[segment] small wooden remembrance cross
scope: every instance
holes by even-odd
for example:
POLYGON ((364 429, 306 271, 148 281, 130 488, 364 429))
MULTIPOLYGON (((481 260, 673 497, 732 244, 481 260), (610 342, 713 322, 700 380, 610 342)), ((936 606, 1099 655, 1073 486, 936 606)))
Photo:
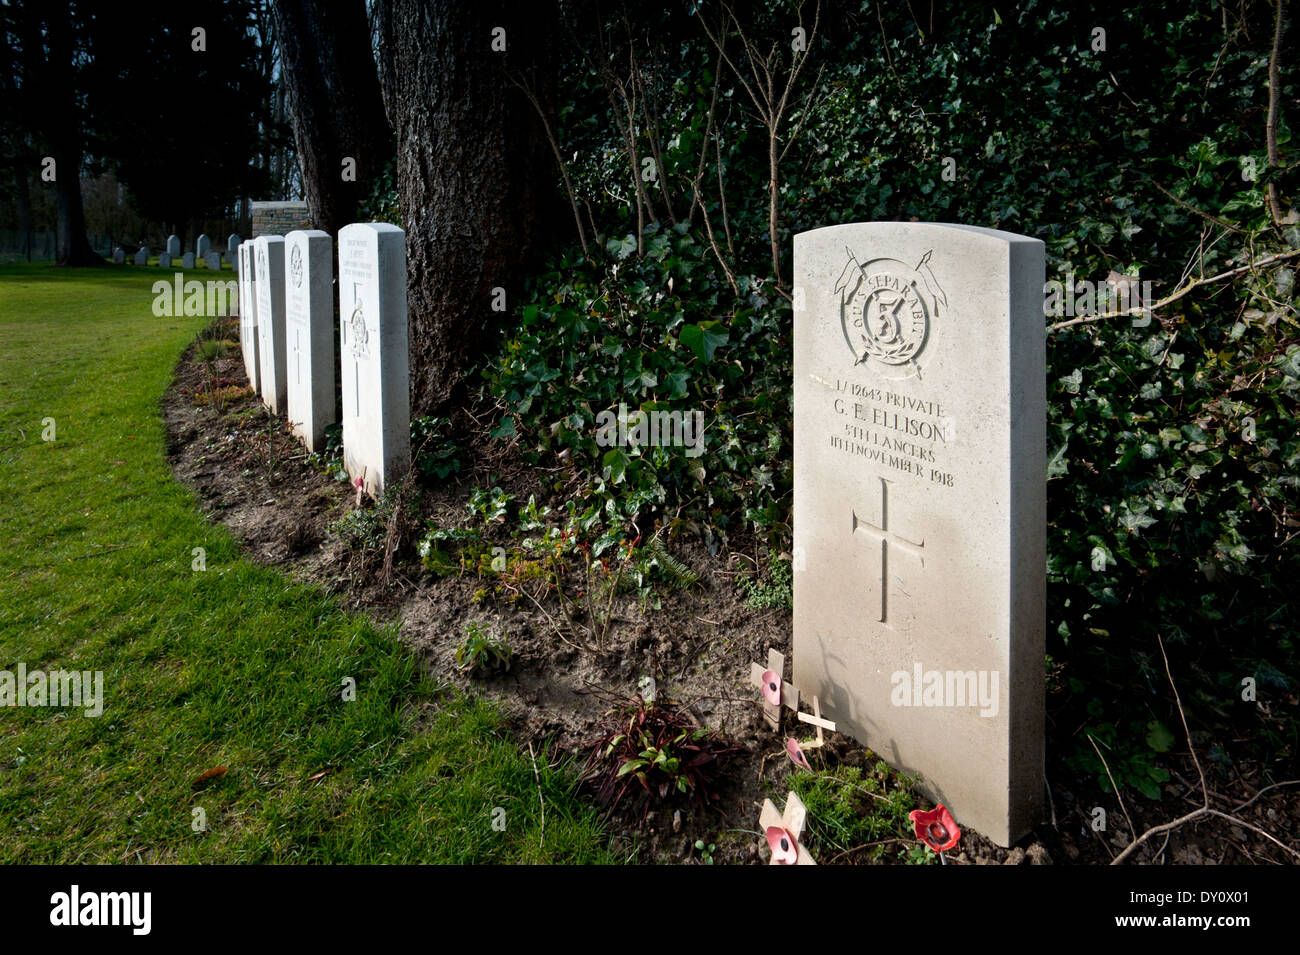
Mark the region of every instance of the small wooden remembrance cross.
POLYGON ((769 648, 766 669, 756 663, 751 663, 750 683, 759 687, 764 697, 764 717, 773 729, 779 728, 781 719, 781 706, 786 705, 797 712, 798 708, 799 691, 794 685, 784 680, 784 656, 773 648, 769 648), (777 703, 772 702, 773 697, 777 699, 777 703))
POLYGON ((770 865, 816 865, 815 860, 799 841, 806 821, 807 810, 797 794, 791 791, 788 795, 784 812, 778 812, 771 800, 765 799, 761 810, 759 822, 772 853, 770 865))
POLYGON ((814 695, 812 699, 813 714, 797 712, 798 721, 811 724, 816 727, 816 742, 805 743, 805 747, 820 747, 825 744, 823 729, 832 731, 836 730, 836 723, 821 717, 818 697, 814 695))

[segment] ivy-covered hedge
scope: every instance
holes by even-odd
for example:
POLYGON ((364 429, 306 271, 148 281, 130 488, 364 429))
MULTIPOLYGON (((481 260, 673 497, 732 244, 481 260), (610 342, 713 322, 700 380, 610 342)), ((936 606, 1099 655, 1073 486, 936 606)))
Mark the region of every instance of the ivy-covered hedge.
MULTIPOLYGON (((571 459, 593 500, 635 498, 642 517, 685 516, 710 540, 753 531, 778 551, 789 544, 791 315, 786 297, 792 233, 838 222, 881 219, 966 222, 1039 236, 1047 243, 1049 279, 1141 276, 1164 298, 1196 277, 1241 270, 1227 279, 1198 286, 1144 320, 1085 322, 1048 330, 1050 667, 1056 712, 1109 746, 1122 784, 1151 794, 1174 720, 1156 638, 1165 640, 1197 723, 1216 734, 1215 765, 1228 767, 1243 736, 1276 755, 1296 752, 1297 561, 1300 357, 1294 278, 1300 237, 1295 214, 1276 222, 1265 201, 1269 181, 1277 182, 1286 213, 1297 184, 1290 130, 1300 98, 1289 43, 1281 49, 1279 167, 1270 167, 1265 143, 1275 7, 1262 0, 1225 6, 1153 1, 1119 13, 1107 2, 1056 6, 1032 0, 1014 5, 824 5, 813 34, 814 6, 767 2, 727 25, 712 5, 700 9, 741 75, 754 82, 739 30, 763 53, 774 48, 777 90, 793 60, 792 28, 803 23, 809 56, 780 129, 779 231, 783 276, 774 275, 770 252, 768 138, 745 88, 689 10, 614 12, 564 54, 556 132, 586 229, 589 257, 572 240, 537 277, 483 380, 504 408, 496 434, 519 434, 535 460, 571 459), (623 403, 628 409, 703 411, 707 451, 694 459, 676 449, 608 448, 596 441, 598 415, 623 403), (639 157, 655 157, 641 217, 654 216, 638 237, 637 194, 621 125, 619 84, 640 102, 633 133, 639 157), (1257 683, 1257 702, 1240 699, 1247 677, 1257 683)), ((1074 756, 1079 768, 1101 771, 1089 744, 1074 756)))

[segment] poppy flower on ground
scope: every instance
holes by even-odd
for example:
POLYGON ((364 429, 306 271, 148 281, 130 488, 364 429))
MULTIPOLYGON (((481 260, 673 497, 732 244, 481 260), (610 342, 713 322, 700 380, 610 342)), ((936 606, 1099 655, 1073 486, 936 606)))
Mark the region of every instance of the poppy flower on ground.
POLYGON ((801 746, 797 740, 793 738, 788 738, 786 744, 786 752, 791 761, 797 766, 811 771, 811 767, 805 754, 801 746))
POLYGON ((912 810, 909 816, 914 825, 916 838, 937 852, 943 852, 954 847, 960 839, 961 833, 950 812, 942 804, 929 811, 912 810))
POLYGON ((798 853, 797 842, 787 829, 779 826, 771 826, 766 829, 766 838, 774 860, 780 864, 787 865, 795 865, 798 860, 798 853))

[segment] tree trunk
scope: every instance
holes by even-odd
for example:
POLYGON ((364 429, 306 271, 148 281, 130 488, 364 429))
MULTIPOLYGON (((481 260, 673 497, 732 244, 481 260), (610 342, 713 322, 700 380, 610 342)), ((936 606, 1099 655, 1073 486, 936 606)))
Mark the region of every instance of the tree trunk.
POLYGON ((29 235, 34 229, 33 213, 30 198, 30 189, 27 170, 15 168, 14 173, 15 195, 16 210, 19 230, 23 232, 25 236, 29 235))
POLYGON ((334 235, 341 227, 356 220, 359 203, 367 197, 391 153, 391 139, 371 49, 364 0, 272 0, 277 42, 280 51, 287 109, 292 124, 305 197, 315 226, 334 235), (344 161, 351 159, 354 167, 345 181, 344 161))
POLYGON ((505 12, 489 12, 479 0, 447 0, 432 6, 416 0, 379 0, 375 8, 380 30, 380 73, 385 105, 396 136, 399 203, 406 232, 412 412, 419 415, 444 410, 459 399, 467 370, 480 356, 489 330, 502 316, 492 310, 495 288, 518 291, 521 268, 534 248, 550 183, 550 155, 538 113, 510 77, 524 80, 549 110, 552 99, 548 73, 538 68, 547 60, 557 12, 545 3, 509 3, 505 12), (492 50, 495 28, 505 29, 506 52, 492 50))
MULTIPOLYGON (((80 181, 80 169, 83 152, 80 110, 74 80, 76 44, 70 10, 65 5, 57 10, 41 9, 46 17, 44 41, 48 50, 48 60, 38 70, 43 115, 39 115, 44 140, 55 162, 56 216, 56 261, 58 265, 69 266, 103 265, 105 260, 92 250, 86 236, 80 181)), ((24 53, 33 57, 41 47, 36 21, 28 20, 27 25, 31 32, 26 38, 24 53)))
POLYGON ((52 147, 57 171, 56 188, 56 264, 64 266, 83 266, 104 265, 106 261, 92 249, 87 239, 79 174, 82 155, 79 145, 65 140, 52 147))

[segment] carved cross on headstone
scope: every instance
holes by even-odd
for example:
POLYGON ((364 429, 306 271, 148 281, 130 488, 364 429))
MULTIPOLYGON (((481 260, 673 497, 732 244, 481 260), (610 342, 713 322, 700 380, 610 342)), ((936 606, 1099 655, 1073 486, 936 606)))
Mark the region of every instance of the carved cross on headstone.
POLYGON ((810 724, 816 727, 816 741, 805 744, 806 747, 822 747, 825 743, 823 730, 835 731, 836 723, 821 717, 818 697, 814 695, 812 699, 813 714, 800 712, 796 714, 799 721, 810 724))
POLYGON ((912 541, 890 528, 888 513, 888 487, 891 482, 879 477, 881 495, 879 508, 880 522, 878 526, 862 519, 856 510, 852 511, 852 533, 860 532, 879 545, 880 563, 880 604, 879 621, 888 625, 888 610, 890 548, 917 559, 924 566, 924 541, 912 541))
POLYGON ((770 799, 765 799, 760 814, 759 824, 772 851, 770 865, 816 865, 815 860, 800 842, 808 811, 797 794, 791 791, 788 795, 784 811, 779 813, 770 799))
POLYGON ((769 648, 766 669, 758 663, 751 663, 750 683, 758 687, 764 696, 764 717, 773 729, 779 728, 781 716, 780 710, 782 705, 789 707, 797 712, 798 707, 799 691, 794 685, 784 680, 784 656, 777 650, 769 648), (775 705, 770 701, 769 696, 776 696, 780 701, 775 705))

